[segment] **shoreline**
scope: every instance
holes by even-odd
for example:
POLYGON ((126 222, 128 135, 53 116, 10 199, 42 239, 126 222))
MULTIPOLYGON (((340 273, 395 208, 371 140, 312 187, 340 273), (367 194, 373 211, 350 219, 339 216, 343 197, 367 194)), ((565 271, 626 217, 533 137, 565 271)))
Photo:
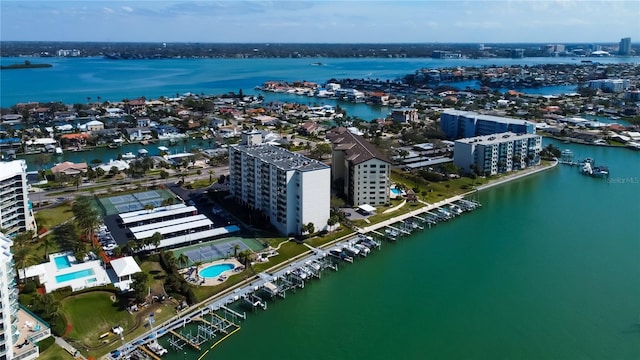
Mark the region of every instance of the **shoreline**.
MULTIPOLYGON (((473 191, 458 195, 453 196, 435 203, 429 204, 421 201, 424 206, 420 208, 409 212, 372 225, 365 228, 358 228, 358 230, 315 248, 305 243, 308 250, 282 263, 277 264, 238 283, 216 294, 211 297, 189 307, 188 313, 191 313, 200 311, 232 294, 237 294, 243 291, 247 288, 254 288, 254 282, 262 279, 261 274, 271 277, 275 273, 293 265, 293 264, 307 261, 317 256, 321 252, 325 252, 336 245, 348 240, 361 234, 366 234, 394 223, 429 211, 435 208, 446 205, 463 198, 468 195, 483 190, 547 170, 554 168, 558 165, 559 161, 556 159, 552 164, 538 168, 524 169, 523 172, 504 177, 493 182, 482 186, 473 191)), ((160 325, 159 323, 159 328, 167 326, 181 319, 185 314, 179 313, 160 325)), ((146 332, 142 335, 139 335, 135 340, 144 339, 151 332, 146 332)), ((100 357, 107 360, 108 355, 100 357)), ((130 341, 127 345, 131 345, 130 341)))

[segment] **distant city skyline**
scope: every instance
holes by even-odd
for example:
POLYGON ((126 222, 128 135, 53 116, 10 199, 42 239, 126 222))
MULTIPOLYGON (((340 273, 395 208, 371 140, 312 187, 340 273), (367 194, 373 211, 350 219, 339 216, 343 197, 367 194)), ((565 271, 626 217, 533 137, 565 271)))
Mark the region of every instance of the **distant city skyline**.
POLYGON ((89 0, 82 1, 4 0, 0 4, 0 41, 59 41, 136 42, 319 43, 616 43, 622 38, 630 37, 633 43, 640 38, 640 1, 577 1, 561 0, 551 1, 507 0, 485 1, 361 1, 288 1, 284 0, 264 1, 111 1, 89 0))

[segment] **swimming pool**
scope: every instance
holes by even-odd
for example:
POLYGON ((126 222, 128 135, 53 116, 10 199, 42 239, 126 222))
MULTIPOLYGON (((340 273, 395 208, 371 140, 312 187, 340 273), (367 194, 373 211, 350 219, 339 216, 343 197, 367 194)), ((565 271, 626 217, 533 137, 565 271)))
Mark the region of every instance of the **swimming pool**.
POLYGON ((71 264, 68 258, 68 256, 64 255, 65 256, 60 256, 54 257, 54 261, 57 268, 59 270, 65 269, 71 267, 71 264))
POLYGON ((200 276, 204 278, 214 278, 218 276, 222 273, 226 271, 231 270, 235 268, 235 265, 230 263, 221 263, 223 264, 218 264, 210 266, 200 271, 200 276))
POLYGON ((402 195, 402 190, 396 188, 392 188, 391 187, 390 192, 395 195, 400 196, 402 195))
POLYGON ((60 283, 73 280, 79 279, 84 277, 91 276, 95 275, 93 269, 83 269, 85 270, 76 271, 71 273, 59 275, 56 276, 55 279, 57 283, 60 283))

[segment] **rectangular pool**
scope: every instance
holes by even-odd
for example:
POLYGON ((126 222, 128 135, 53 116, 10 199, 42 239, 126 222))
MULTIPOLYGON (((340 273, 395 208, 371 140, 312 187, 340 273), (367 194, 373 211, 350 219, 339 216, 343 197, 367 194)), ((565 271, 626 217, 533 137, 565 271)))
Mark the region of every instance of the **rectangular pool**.
POLYGON ((60 256, 54 257, 54 261, 56 266, 58 270, 66 269, 71 267, 71 264, 68 258, 68 256, 64 255, 66 256, 60 256))
POLYGON ((58 274, 55 278, 57 283, 60 283, 73 280, 95 275, 93 269, 83 269, 85 270, 76 271, 71 273, 59 275, 58 274))

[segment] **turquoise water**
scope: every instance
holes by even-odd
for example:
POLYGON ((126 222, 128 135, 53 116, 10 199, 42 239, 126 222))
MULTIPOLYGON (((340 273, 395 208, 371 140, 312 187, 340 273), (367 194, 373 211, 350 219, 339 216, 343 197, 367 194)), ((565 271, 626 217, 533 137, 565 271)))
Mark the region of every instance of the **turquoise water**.
MULTIPOLYGON (((570 148, 578 159, 589 157, 610 167, 610 181, 581 176, 575 168, 559 166, 552 170, 481 192, 478 197, 484 208, 402 239, 396 244, 385 243, 381 250, 351 265, 342 265, 337 273, 326 272, 321 281, 308 282, 304 289, 269 302, 269 310, 249 314, 240 331, 217 346, 206 358, 285 357, 289 359, 571 359, 640 359, 640 153, 620 148, 595 147, 552 142, 562 148, 570 148)), ((70 102, 85 102, 87 97, 118 100, 125 97, 169 95, 185 91, 213 93, 246 89, 272 79, 322 81, 332 76, 394 78, 423 66, 445 66, 539 62, 573 62, 567 59, 448 61, 427 59, 322 59, 326 66, 305 66, 306 59, 121 61, 111 62, 99 59, 51 59, 55 68, 2 73, 2 104, 54 98, 70 102)), ((171 353, 165 359, 198 359, 198 354, 186 347, 187 355, 171 353)), ((601 59, 611 63, 620 59, 601 59)))
POLYGON ((70 273, 61 275, 57 275, 55 278, 57 283, 60 283, 73 280, 79 279, 84 277, 96 275, 92 269, 85 269, 83 270, 77 271, 70 273))
POLYGON ((221 274, 226 271, 231 270, 235 267, 233 264, 228 263, 224 263, 222 264, 218 264, 210 266, 200 271, 200 276, 204 278, 215 278, 219 276, 221 274))
POLYGON ((71 264, 67 256, 57 256, 59 257, 54 257, 54 261, 57 268, 59 270, 71 267, 71 264))
MULTIPOLYGON (((531 65, 543 63, 579 63, 580 61, 567 58, 483 59, 466 59, 448 60, 424 58, 412 59, 253 59, 177 59, 155 60, 121 60, 115 61, 96 58, 0 58, 0 65, 20 63, 26 61, 52 63, 52 68, 21 70, 3 72, 0 78, 0 106, 7 107, 21 102, 38 101, 61 101, 65 103, 86 103, 89 96, 92 101, 102 100, 119 101, 125 98, 132 99, 140 96, 153 97, 165 96, 170 97, 187 92, 211 94, 221 94, 242 89, 245 94, 256 93, 253 88, 269 80, 280 80, 289 81, 304 80, 323 83, 332 78, 366 78, 386 80, 394 80, 421 68, 521 64, 531 65), (326 66, 310 66, 315 61, 323 62, 326 66)), ((602 58, 596 60, 602 63, 639 62, 640 58, 602 58)), ((310 98, 312 102, 321 102, 310 98)), ((362 111, 366 111, 363 104, 362 111)))
MULTIPOLYGON (((563 359, 600 359, 637 360, 640 355, 640 153, 620 148, 592 147, 554 142, 558 146, 608 165, 612 173, 609 181, 580 175, 576 168, 562 166, 478 193, 483 208, 392 243, 384 243, 381 250, 351 264, 341 264, 338 272, 326 272, 321 280, 308 282, 303 290, 287 293, 286 299, 269 300, 268 310, 248 314, 241 330, 217 346, 205 358, 242 358, 284 356, 288 359, 563 359)), ((171 352, 166 359, 183 359, 183 355, 171 352)), ((188 349, 186 359, 197 359, 199 355, 188 349)))
POLYGON ((396 188, 391 188, 390 191, 392 194, 398 195, 402 195, 402 191, 396 188))

